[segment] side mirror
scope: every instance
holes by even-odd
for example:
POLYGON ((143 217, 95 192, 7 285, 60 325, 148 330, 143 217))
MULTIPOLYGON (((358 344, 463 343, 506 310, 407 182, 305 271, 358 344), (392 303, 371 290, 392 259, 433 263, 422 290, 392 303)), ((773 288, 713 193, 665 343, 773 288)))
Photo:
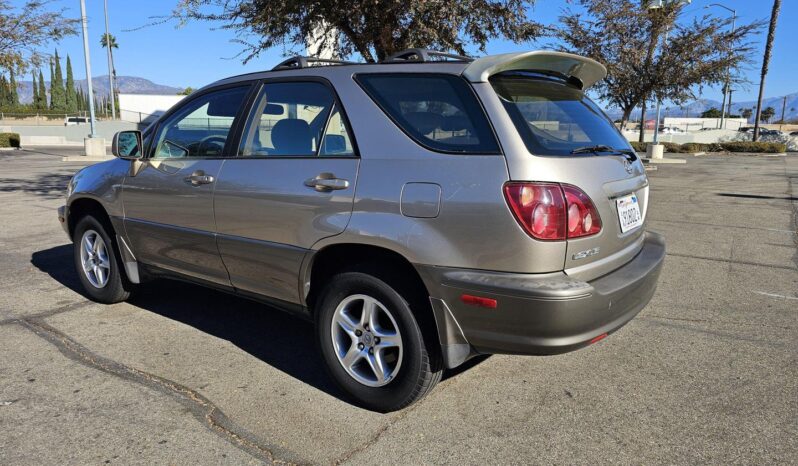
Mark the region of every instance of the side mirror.
POLYGON ((112 152, 114 156, 123 159, 132 160, 141 159, 143 154, 142 141, 142 136, 141 131, 133 130, 118 132, 114 135, 112 145, 112 152))

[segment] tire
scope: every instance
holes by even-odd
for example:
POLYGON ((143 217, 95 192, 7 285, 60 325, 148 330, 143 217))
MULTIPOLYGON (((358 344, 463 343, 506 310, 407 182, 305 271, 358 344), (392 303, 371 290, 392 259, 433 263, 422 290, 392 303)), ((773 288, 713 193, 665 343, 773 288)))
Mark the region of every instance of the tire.
POLYGON ((399 280, 385 280, 374 275, 358 271, 341 273, 333 276, 320 295, 316 315, 317 340, 329 374, 336 384, 360 406, 374 411, 389 412, 404 408, 426 396, 441 379, 443 369, 439 350, 431 339, 425 339, 410 303, 421 312, 424 301, 407 291, 401 293, 396 290, 405 288, 399 280), (365 308, 372 309, 372 325, 366 327, 363 318, 365 308), (383 380, 378 379, 379 368, 382 368, 383 380), (397 283, 396 288, 388 283, 397 283))
POLYGON ((74 244, 74 264, 85 293, 91 300, 102 303, 109 304, 117 303, 128 299, 131 293, 132 286, 123 275, 117 246, 109 234, 109 229, 93 216, 88 215, 81 218, 76 225, 73 236, 74 244), (90 248, 87 243, 95 246, 90 248))

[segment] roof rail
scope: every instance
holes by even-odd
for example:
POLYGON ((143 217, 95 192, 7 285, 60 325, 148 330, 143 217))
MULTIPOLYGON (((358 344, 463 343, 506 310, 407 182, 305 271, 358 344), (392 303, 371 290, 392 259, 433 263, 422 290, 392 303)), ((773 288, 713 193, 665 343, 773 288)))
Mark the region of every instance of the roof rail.
POLYGON ((272 71, 292 69, 297 69, 306 68, 315 65, 331 65, 356 64, 355 62, 333 59, 329 59, 314 57, 296 56, 285 60, 274 67, 272 71))
POLYGON ((416 48, 412 48, 394 54, 381 61, 381 63, 414 62, 454 61, 469 62, 473 61, 473 58, 450 53, 426 49, 416 48))

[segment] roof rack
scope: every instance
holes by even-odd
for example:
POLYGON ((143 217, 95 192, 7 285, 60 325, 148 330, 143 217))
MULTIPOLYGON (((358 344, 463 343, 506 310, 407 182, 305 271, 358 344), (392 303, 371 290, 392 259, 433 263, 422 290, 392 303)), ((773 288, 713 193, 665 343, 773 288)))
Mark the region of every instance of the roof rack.
POLYGON ((465 62, 472 62, 473 58, 450 53, 433 50, 417 48, 412 48, 394 54, 381 61, 381 63, 393 63, 413 61, 416 62, 456 61, 465 62))
POLYGON ((285 60, 274 67, 272 71, 291 69, 296 69, 307 68, 314 65, 337 65, 356 64, 355 62, 333 59, 329 59, 314 57, 296 56, 285 60))

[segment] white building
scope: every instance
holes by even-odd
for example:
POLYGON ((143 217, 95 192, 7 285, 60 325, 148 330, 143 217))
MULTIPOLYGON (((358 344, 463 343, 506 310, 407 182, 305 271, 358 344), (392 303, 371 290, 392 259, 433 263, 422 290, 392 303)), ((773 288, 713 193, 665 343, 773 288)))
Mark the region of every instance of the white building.
POLYGON ((120 120, 136 123, 150 123, 186 96, 180 95, 156 95, 134 94, 119 94, 119 98, 120 120))

